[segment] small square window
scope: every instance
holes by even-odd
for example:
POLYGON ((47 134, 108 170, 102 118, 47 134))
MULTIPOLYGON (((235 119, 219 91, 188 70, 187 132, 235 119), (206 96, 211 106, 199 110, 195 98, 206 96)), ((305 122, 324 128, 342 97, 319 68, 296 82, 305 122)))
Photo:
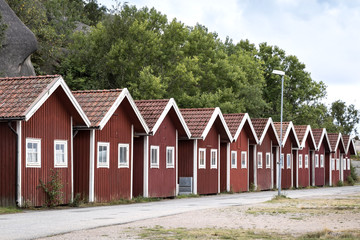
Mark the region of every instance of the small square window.
POLYGON ((211 149, 211 168, 217 168, 217 149, 211 149))
POLYGON ((174 168, 174 158, 175 152, 174 147, 166 147, 166 167, 169 168, 174 168))
POLYGON ((320 156, 320 167, 323 168, 324 166, 324 156, 322 153, 320 156))
POLYGON ((350 158, 347 158, 347 169, 350 170, 351 170, 350 164, 351 166, 350 162, 350 158))
POLYGON ((302 160, 303 155, 301 154, 299 154, 299 168, 302 168, 303 166, 303 158, 302 160))
POLYGON ((339 161, 339 159, 336 159, 336 169, 334 170, 340 170, 339 161))
POLYGON ((67 141, 65 140, 55 140, 54 143, 54 167, 65 167, 65 169, 68 165, 68 158, 67 141))
POLYGON ((99 142, 98 145, 97 166, 99 168, 109 168, 109 153, 110 143, 104 142, 99 142))
POLYGON ((343 162, 343 170, 344 170, 348 169, 346 167, 346 159, 344 157, 343 162))
POLYGON ((39 139, 33 139, 27 138, 26 141, 26 167, 41 167, 41 140, 39 139))
POLYGON ((159 168, 159 146, 151 146, 150 149, 150 167, 153 168, 159 168))
POLYGON ((257 158, 258 168, 262 168, 262 152, 258 152, 257 158))
POLYGON ((129 144, 118 144, 118 168, 129 168, 129 144))
POLYGON ((305 156, 305 168, 308 168, 309 164, 309 158, 307 157, 309 157, 307 153, 305 156))
POLYGON ((291 155, 289 154, 287 154, 287 169, 290 169, 291 167, 291 155))
POLYGON ((284 154, 281 154, 280 165, 281 163, 281 168, 284 169, 284 154))
POLYGON ((247 168, 247 152, 243 151, 242 153, 241 151, 241 168, 247 168))
POLYGON ((231 151, 231 168, 237 168, 237 151, 231 151))
POLYGON ((270 153, 266 153, 266 168, 270 168, 271 166, 271 158, 270 155, 271 157, 270 153))
POLYGON ((319 156, 317 153, 315 156, 315 167, 318 168, 319 166, 319 156))
POLYGON ((206 167, 206 149, 204 148, 199 148, 199 168, 201 169, 205 169, 206 167))
POLYGON ((335 159, 331 159, 331 170, 335 170, 335 159))

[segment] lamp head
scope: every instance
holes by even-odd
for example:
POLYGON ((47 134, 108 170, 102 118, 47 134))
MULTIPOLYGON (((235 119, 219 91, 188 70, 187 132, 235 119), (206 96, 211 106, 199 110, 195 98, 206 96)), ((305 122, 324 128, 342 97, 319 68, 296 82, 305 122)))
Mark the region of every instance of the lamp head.
POLYGON ((285 72, 283 71, 277 70, 273 70, 273 72, 271 73, 278 75, 284 76, 285 74, 285 72))

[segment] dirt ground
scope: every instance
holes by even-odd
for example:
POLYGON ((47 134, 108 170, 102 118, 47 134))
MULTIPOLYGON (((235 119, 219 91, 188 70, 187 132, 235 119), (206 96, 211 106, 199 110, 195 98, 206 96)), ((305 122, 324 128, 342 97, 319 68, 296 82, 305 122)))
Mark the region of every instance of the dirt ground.
MULTIPOLYGON (((293 237, 302 236, 307 233, 317 232, 326 230, 336 232, 342 231, 353 232, 360 232, 360 193, 355 195, 341 196, 329 196, 320 198, 284 199, 273 200, 265 203, 232 207, 218 208, 195 211, 164 217, 151 219, 125 224, 73 232, 62 235, 53 236, 45 239, 134 239, 149 238, 154 239, 154 236, 149 237, 145 237, 141 234, 146 230, 157 228, 170 229, 184 228, 188 230, 195 229, 238 229, 258 231, 270 233, 277 233, 286 234, 293 237)), ((155 238, 156 239, 161 239, 161 237, 155 238)))

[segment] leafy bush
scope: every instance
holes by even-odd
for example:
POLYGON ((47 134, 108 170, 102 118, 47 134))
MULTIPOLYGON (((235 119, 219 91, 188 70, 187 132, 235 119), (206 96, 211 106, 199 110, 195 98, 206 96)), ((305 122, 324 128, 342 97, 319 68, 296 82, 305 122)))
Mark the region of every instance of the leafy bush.
POLYGON ((51 170, 50 180, 48 182, 44 183, 42 179, 39 179, 40 184, 36 187, 38 188, 42 188, 44 191, 47 197, 46 202, 47 207, 54 207, 61 204, 63 201, 63 194, 62 189, 64 186, 61 181, 58 170, 54 171, 53 169, 49 169, 51 170))
POLYGON ((336 185, 336 186, 340 187, 344 186, 344 185, 343 181, 339 180, 336 185))
POLYGON ((347 178, 347 183, 352 186, 356 183, 355 182, 353 178, 352 178, 350 174, 347 178))
POLYGON ((356 172, 356 168, 351 164, 350 165, 350 174, 351 178, 355 181, 354 182, 358 181, 358 177, 356 172))

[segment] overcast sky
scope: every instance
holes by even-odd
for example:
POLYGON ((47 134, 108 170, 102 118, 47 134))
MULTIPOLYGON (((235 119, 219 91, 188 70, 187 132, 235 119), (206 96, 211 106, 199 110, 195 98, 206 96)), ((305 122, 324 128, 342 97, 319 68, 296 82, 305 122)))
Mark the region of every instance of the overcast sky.
MULTIPOLYGON (((276 45, 286 51, 287 55, 296 55, 300 61, 306 64, 306 68, 315 81, 323 81, 327 86, 327 99, 323 100, 327 104, 339 99, 343 100, 348 104, 355 104, 356 108, 360 110, 360 82, 358 78, 360 70, 360 0, 228 0, 224 1, 210 0, 127 0, 129 5, 134 5, 138 8, 145 6, 154 8, 167 16, 169 21, 175 18, 189 26, 193 26, 197 23, 204 25, 212 32, 216 32, 223 41, 228 35, 235 43, 244 38, 257 45, 262 42, 266 42, 270 45, 276 45)), ((114 0, 98 0, 98 2, 110 8, 114 4, 114 0)))

